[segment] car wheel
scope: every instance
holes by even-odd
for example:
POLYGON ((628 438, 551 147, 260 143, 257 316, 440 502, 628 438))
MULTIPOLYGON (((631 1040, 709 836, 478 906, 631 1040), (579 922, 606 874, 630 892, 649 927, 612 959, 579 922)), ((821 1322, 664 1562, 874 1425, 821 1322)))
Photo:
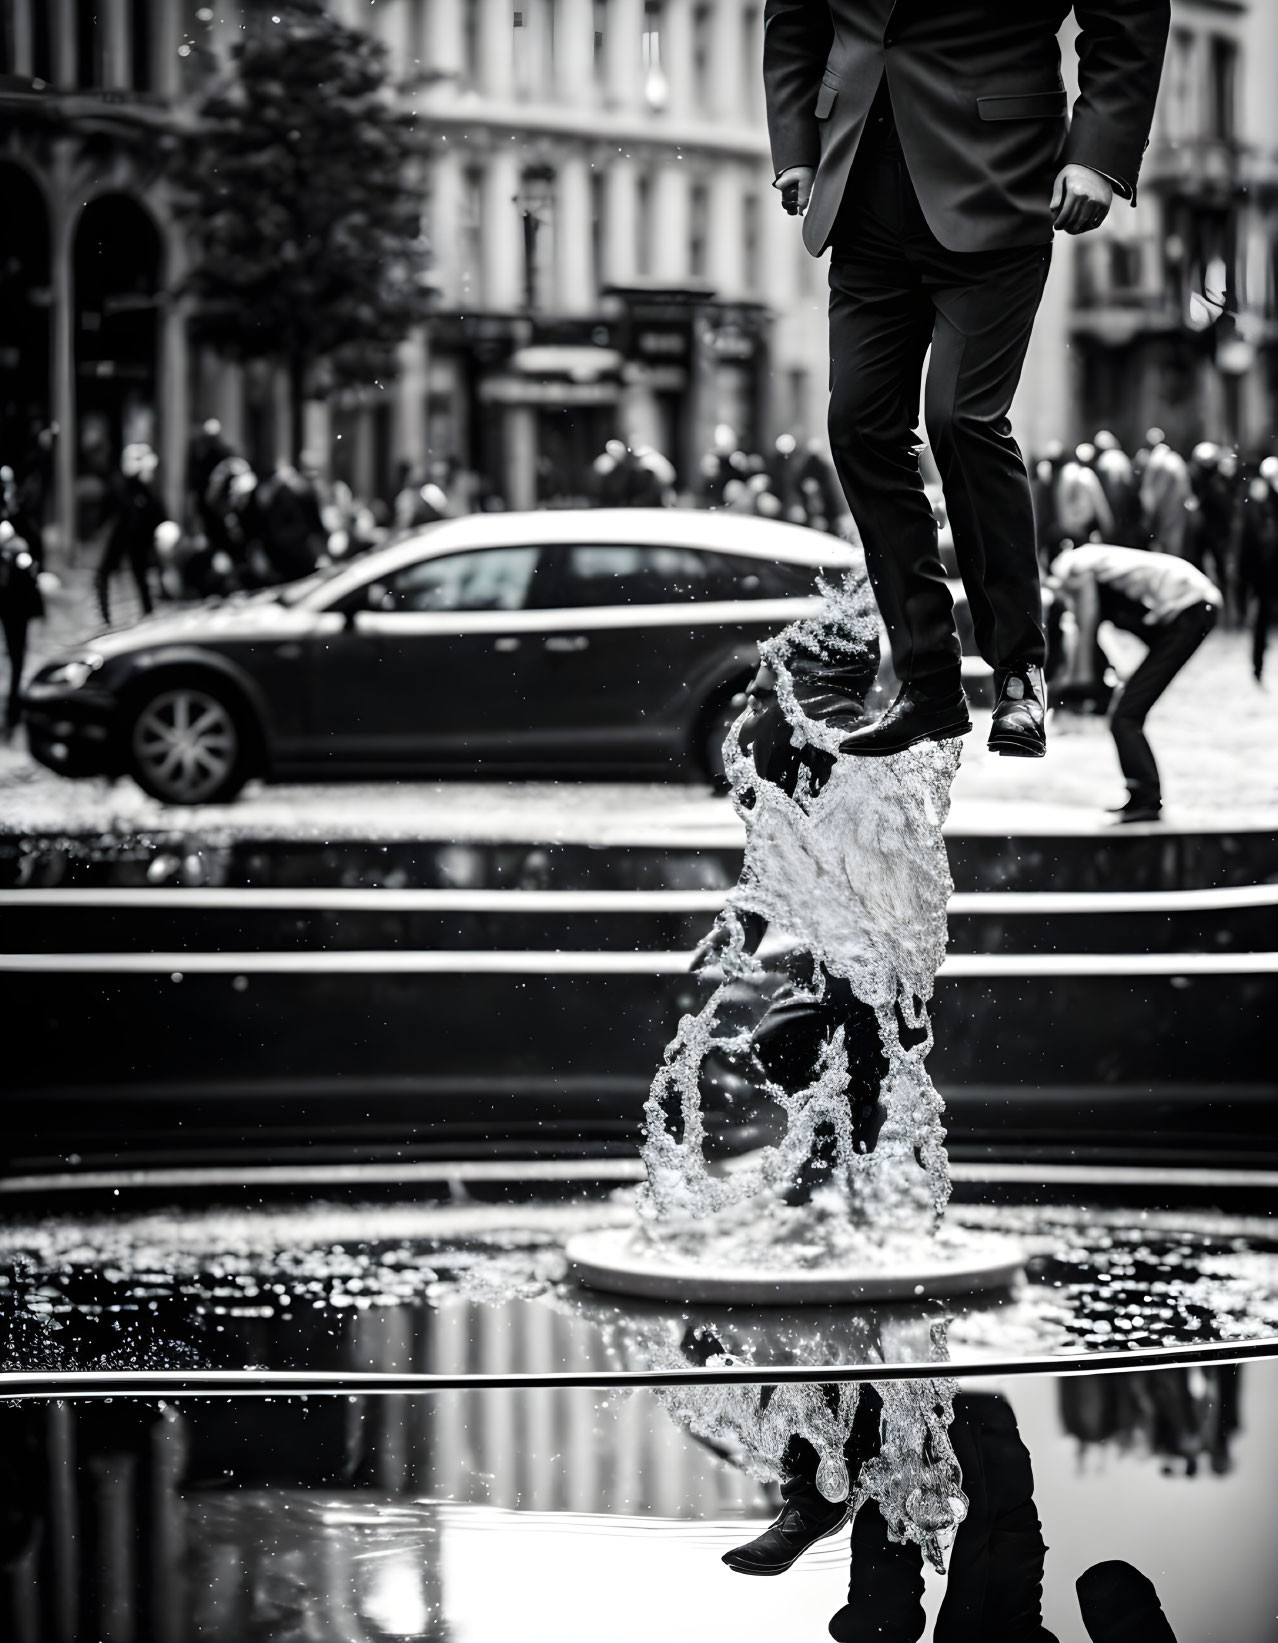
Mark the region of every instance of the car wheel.
POLYGON ((136 781, 149 795, 168 804, 197 804, 226 800, 237 794, 247 776, 245 735, 238 714, 221 693, 203 684, 183 683, 168 685, 145 699, 135 713, 129 731, 130 770, 136 781))
POLYGON ((729 787, 725 769, 723 746, 729 732, 739 716, 744 705, 744 684, 742 690, 735 692, 711 711, 703 721, 703 731, 698 759, 702 771, 716 789, 725 793, 729 787))

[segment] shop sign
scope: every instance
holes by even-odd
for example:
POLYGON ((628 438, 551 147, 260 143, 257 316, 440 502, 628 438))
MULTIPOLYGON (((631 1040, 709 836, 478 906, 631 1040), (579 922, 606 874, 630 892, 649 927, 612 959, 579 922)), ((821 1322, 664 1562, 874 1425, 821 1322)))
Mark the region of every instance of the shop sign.
POLYGON ((685 331, 647 329, 638 331, 635 340, 635 351, 646 358, 683 359, 688 351, 688 338, 685 331))
POLYGON ((540 381, 508 376, 495 376, 484 379, 479 385, 478 395, 481 402, 496 404, 561 407, 573 406, 613 405, 617 399, 619 390, 615 382, 540 381))
POLYGON ((723 325, 716 327, 708 327, 704 334, 705 346, 708 352, 721 359, 748 360, 754 357, 757 340, 735 325, 723 325))

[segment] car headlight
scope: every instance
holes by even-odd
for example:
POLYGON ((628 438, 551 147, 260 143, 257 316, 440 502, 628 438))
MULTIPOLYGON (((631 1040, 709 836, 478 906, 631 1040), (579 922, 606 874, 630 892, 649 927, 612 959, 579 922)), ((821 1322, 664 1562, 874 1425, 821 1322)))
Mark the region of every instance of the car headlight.
POLYGON ((95 654, 89 654, 53 666, 43 674, 40 682, 47 685, 56 685, 71 689, 80 689, 103 664, 104 658, 95 654))

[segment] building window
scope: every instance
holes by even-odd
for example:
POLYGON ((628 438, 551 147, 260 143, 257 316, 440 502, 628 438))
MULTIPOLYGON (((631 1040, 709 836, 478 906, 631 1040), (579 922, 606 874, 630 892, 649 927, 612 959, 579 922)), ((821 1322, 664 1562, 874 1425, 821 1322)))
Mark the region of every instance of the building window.
POLYGON ((76 13, 76 84, 82 88, 99 87, 103 82, 104 75, 103 50, 103 26, 102 13, 104 0, 77 0, 76 13))
POLYGON ((742 229, 743 236, 742 249, 742 268, 744 284, 747 290, 754 292, 758 290, 760 282, 760 203, 757 193, 747 193, 743 200, 742 229))
POLYGON ((744 8, 741 14, 741 43, 742 47, 741 82, 751 103, 756 103, 762 79, 761 47, 758 39, 759 23, 759 8, 753 4, 744 8))
POLYGON ((472 88, 480 83, 482 59, 481 12, 481 0, 463 0, 462 34, 463 54, 462 72, 466 84, 472 88))
POLYGON ((526 168, 522 174, 517 202, 521 217, 524 241, 524 305, 530 310, 541 308, 557 289, 556 272, 557 182, 553 170, 549 166, 537 165, 526 168))
POLYGON ((1237 43, 1228 37, 1215 35, 1210 39, 1209 126, 1209 135, 1219 141, 1233 142, 1237 136, 1236 99, 1238 50, 1237 43))
POLYGON ((150 93, 154 88, 154 45, 152 9, 151 0, 131 0, 130 23, 131 85, 136 92, 150 93))
POLYGON ((1168 138, 1175 143, 1193 135, 1193 77, 1194 37, 1191 31, 1181 27, 1172 29, 1167 52, 1163 92, 1168 138))
POLYGON ((644 71, 644 91, 646 103, 655 110, 664 109, 668 102, 669 87, 663 64, 661 39, 664 20, 664 0, 645 0, 641 46, 644 71))
POLYGON ((607 67, 605 42, 607 19, 607 0, 592 0, 593 42, 593 71, 595 82, 600 85, 605 81, 607 67))
POLYGON ((465 168, 462 178, 458 242, 458 268, 459 296, 463 303, 477 304, 480 299, 483 257, 484 185, 484 170, 479 165, 465 168))
POLYGON ((806 426, 810 386, 810 373, 806 368, 797 367, 788 369, 787 378, 788 417, 787 422, 790 431, 797 434, 806 426))
POLYGON ((652 196, 653 192, 651 178, 645 174, 637 178, 635 195, 636 271, 642 278, 652 273, 652 231, 653 225, 652 196))
POLYGON ((1109 271, 1110 288, 1116 299, 1129 298, 1141 291, 1143 283, 1143 258, 1141 243, 1108 240, 1110 262, 1109 271))
POLYGON ((692 280, 704 280, 707 274, 707 249, 706 228, 708 213, 708 193, 705 184, 695 183, 690 190, 689 203, 689 229, 688 262, 689 275, 692 280))
POLYGON ((592 282, 596 293, 602 288, 605 278, 604 263, 606 194, 604 177, 599 171, 593 171, 590 178, 590 222, 592 282))
POLYGON ((527 5, 513 11, 513 75, 515 94, 518 99, 525 100, 530 96, 532 77, 531 44, 529 37, 527 5))
POLYGON ((408 13, 407 22, 407 50, 408 60, 415 70, 419 70, 425 65, 427 54, 427 0, 407 0, 408 13))
POLYGON ((692 78, 694 98, 698 111, 704 112, 709 105, 712 96, 711 63, 714 10, 712 4, 702 3, 694 6, 692 13, 692 78))
POLYGON ((50 7, 46 4, 39 4, 32 7, 29 12, 32 30, 32 70, 34 78, 51 84, 55 78, 52 39, 50 7))

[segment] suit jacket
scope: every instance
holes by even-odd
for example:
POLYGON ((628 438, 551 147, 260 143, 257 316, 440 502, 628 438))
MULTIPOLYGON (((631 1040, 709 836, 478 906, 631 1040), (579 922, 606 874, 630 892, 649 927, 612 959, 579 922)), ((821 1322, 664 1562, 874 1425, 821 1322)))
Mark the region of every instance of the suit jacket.
POLYGON ((763 66, 772 156, 777 173, 791 166, 814 166, 817 174, 803 230, 807 249, 819 256, 828 242, 872 101, 885 74, 904 156, 926 220, 941 244, 952 251, 975 251, 1047 243, 1052 235, 1051 190, 1061 164, 1079 162, 1108 176, 1132 199, 1150 129, 1170 20, 1170 0, 1125 0, 1077 4, 1080 91, 1070 118, 1056 34, 1072 8, 1055 0, 766 0, 763 66))

